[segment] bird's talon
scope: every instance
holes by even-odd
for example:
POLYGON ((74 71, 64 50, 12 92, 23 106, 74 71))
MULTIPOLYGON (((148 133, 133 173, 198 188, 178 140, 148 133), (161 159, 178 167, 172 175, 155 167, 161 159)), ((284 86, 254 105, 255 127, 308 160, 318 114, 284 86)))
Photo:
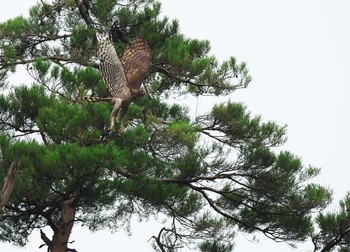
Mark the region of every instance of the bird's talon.
POLYGON ((118 135, 123 135, 124 133, 124 128, 120 128, 118 132, 118 135))

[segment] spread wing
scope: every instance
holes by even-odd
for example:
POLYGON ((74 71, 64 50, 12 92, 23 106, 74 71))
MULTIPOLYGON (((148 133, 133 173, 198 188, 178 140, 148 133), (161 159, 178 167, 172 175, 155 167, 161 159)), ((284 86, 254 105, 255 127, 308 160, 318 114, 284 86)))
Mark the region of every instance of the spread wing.
POLYGON ((121 62, 124 68, 125 73, 127 81, 127 85, 130 89, 138 91, 143 81, 146 76, 151 64, 151 49, 148 43, 144 40, 136 36, 126 48, 121 59, 121 62))
POLYGON ((98 43, 98 47, 97 54, 100 61, 99 69, 106 85, 109 91, 112 96, 117 96, 122 93, 122 92, 127 86, 127 79, 124 70, 123 66, 115 50, 115 49, 110 40, 108 34, 97 34, 98 43))

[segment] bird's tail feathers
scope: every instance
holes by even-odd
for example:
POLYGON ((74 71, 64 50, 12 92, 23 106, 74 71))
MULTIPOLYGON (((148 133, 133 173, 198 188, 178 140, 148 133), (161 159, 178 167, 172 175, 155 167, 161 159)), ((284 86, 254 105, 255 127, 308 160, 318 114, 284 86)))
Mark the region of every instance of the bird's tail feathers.
POLYGON ((112 98, 113 97, 105 97, 105 98, 90 96, 84 96, 83 98, 89 102, 111 102, 112 98))

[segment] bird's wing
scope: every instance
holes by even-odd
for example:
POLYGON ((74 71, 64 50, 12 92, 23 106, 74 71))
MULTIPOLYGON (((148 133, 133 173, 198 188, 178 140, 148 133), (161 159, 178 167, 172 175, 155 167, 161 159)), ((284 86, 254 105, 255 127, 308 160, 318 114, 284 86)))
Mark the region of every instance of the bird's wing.
POLYGON ((146 76, 151 64, 151 49, 148 43, 144 40, 136 36, 132 41, 126 48, 121 59, 122 64, 124 69, 127 81, 127 85, 130 89, 138 91, 143 81, 146 76))
POLYGON ((117 54, 115 49, 110 40, 108 34, 97 34, 98 44, 98 49, 97 54, 100 61, 99 69, 106 85, 109 91, 112 96, 118 96, 127 86, 127 78, 126 78, 123 66, 117 54))

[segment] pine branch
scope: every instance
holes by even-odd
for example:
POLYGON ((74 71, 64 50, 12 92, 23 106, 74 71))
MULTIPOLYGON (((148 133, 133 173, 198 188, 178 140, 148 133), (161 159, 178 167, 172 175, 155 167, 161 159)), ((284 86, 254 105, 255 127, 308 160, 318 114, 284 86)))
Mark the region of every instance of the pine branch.
POLYGON ((36 133, 41 133, 41 131, 40 130, 30 129, 21 128, 8 121, 2 119, 1 118, 0 123, 4 125, 3 129, 4 129, 8 128, 4 126, 7 126, 11 129, 13 129, 18 132, 20 132, 23 134, 14 135, 14 137, 19 137, 28 135, 36 133))
MULTIPOLYGON (((39 17, 41 21, 51 13, 54 11, 60 12, 61 9, 66 5, 66 1, 62 1, 62 2, 56 5, 52 6, 53 7, 44 12, 38 15, 38 17, 39 17)), ((46 8, 47 5, 42 2, 43 6, 45 6, 46 8)))
POLYGON ((199 87, 203 87, 208 86, 210 85, 200 84, 195 83, 189 79, 184 79, 174 75, 167 69, 166 68, 159 65, 154 64, 153 66, 157 69, 158 72, 162 73, 169 78, 174 80, 179 81, 183 83, 193 85, 199 87))
POLYGON ((92 26, 93 24, 93 22, 90 17, 88 13, 88 4, 86 0, 76 0, 76 3, 80 14, 83 19, 88 26, 92 26))
MULTIPOLYGON (((161 179, 161 181, 183 185, 187 186, 193 190, 203 195, 204 199, 208 202, 212 209, 225 218, 230 219, 234 221, 244 227, 253 230, 262 232, 267 237, 276 241, 286 241, 284 237, 279 234, 275 229, 263 228, 252 224, 244 220, 239 219, 225 211, 222 211, 215 201, 210 198, 207 192, 214 193, 219 195, 230 200, 235 200, 227 195, 227 191, 217 190, 213 188, 204 186, 197 186, 192 183, 197 183, 201 184, 200 181, 211 181, 227 179, 232 181, 252 191, 256 191, 262 194, 266 197, 271 199, 272 201, 276 201, 287 208, 292 212, 293 210, 287 205, 283 202, 276 198, 272 198, 272 197, 256 188, 250 186, 232 178, 233 175, 238 175, 240 174, 228 173, 219 173, 212 176, 198 176, 193 178, 185 179, 161 179)), ((239 203, 250 209, 263 215, 288 216, 292 214, 289 212, 273 212, 265 211, 261 209, 253 206, 257 203, 262 204, 262 203, 250 197, 246 196, 245 195, 245 199, 249 202, 246 203, 242 202, 239 203)), ((267 207, 270 205, 266 205, 267 207)))
POLYGON ((27 59, 22 59, 12 62, 4 63, 0 63, 0 70, 4 69, 11 66, 18 65, 23 65, 33 63, 39 60, 41 60, 45 61, 50 60, 54 62, 59 64, 62 61, 68 63, 75 63, 80 65, 94 67, 94 68, 98 68, 98 64, 83 62, 85 61, 79 61, 78 59, 74 59, 62 56, 56 55, 52 55, 44 57, 27 59))
MULTIPOLYGON (((240 83, 243 79, 243 76, 238 84, 233 84, 229 86, 227 86, 223 85, 226 81, 233 78, 225 74, 221 78, 219 82, 219 80, 215 82, 209 83, 199 83, 195 78, 200 76, 189 77, 183 78, 184 77, 179 77, 177 73, 174 73, 170 71, 166 68, 159 64, 152 64, 152 66, 156 69, 155 72, 158 72, 163 74, 170 79, 174 80, 177 82, 194 86, 198 88, 198 92, 195 93, 203 95, 207 94, 207 95, 211 93, 205 90, 209 88, 214 88, 218 90, 222 90, 226 92, 231 91, 233 91, 237 89, 245 88, 247 86, 240 83)), ((161 88, 160 86, 159 89, 161 88)))
POLYGON ((342 232, 334 238, 328 243, 326 244, 320 252, 325 252, 330 251, 335 247, 340 244, 345 237, 346 236, 350 234, 350 228, 347 229, 343 231, 345 232, 342 232))

